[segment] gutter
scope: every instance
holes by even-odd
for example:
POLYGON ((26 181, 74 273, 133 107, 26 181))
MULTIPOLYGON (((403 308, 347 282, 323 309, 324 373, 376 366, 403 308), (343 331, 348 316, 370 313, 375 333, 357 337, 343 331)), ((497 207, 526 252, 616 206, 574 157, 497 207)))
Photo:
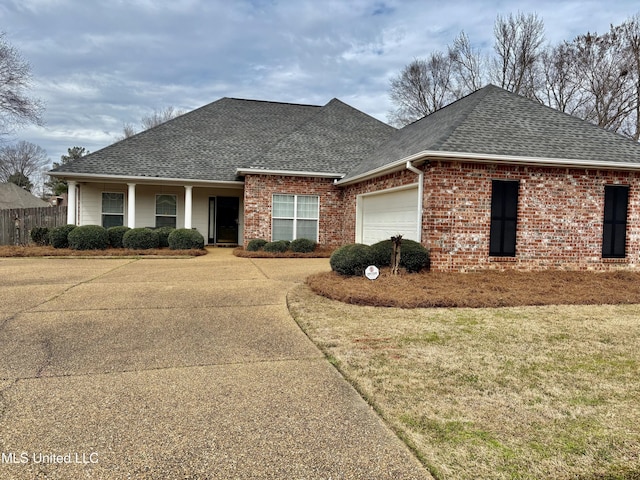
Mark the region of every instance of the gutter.
POLYGON ((415 167, 410 161, 406 161, 406 169, 418 175, 418 191, 417 228, 417 239, 418 243, 421 243, 422 237, 422 227, 423 205, 424 178, 424 172, 415 167))
POLYGON ((69 180, 105 182, 110 183, 124 183, 151 184, 166 183, 178 185, 207 186, 221 185, 230 188, 234 187, 241 188, 245 185, 243 181, 222 181, 198 179, 142 176, 131 176, 108 174, 94 174, 67 172, 53 172, 51 171, 46 173, 50 176, 69 180))
POLYGON ((338 179, 344 177, 345 173, 325 172, 301 171, 278 170, 249 168, 236 168, 236 174, 240 175, 254 174, 259 175, 272 175, 291 176, 308 177, 331 178, 338 179))
POLYGON ((490 163, 523 166, 536 166, 578 168, 624 171, 640 171, 640 162, 621 162, 617 163, 604 161, 536 157, 527 157, 461 152, 448 152, 425 150, 358 175, 337 181, 336 185, 349 185, 396 171, 402 170, 407 162, 435 160, 462 161, 468 161, 480 163, 490 163))

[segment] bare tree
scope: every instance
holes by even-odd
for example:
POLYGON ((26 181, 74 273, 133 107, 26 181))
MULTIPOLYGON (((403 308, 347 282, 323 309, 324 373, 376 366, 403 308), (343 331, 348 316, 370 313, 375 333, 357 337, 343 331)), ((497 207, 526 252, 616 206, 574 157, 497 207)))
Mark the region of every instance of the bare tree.
POLYGON ((123 124, 123 131, 121 136, 117 137, 116 141, 119 141, 130 137, 135 135, 137 133, 135 128, 132 124, 128 123, 124 123, 126 124, 123 124))
POLYGON ((630 71, 630 59, 627 51, 619 47, 619 34, 613 31, 603 35, 587 33, 576 38, 573 42, 576 48, 575 66, 577 70, 576 75, 581 79, 585 94, 588 95, 588 104, 584 114, 584 118, 604 128, 614 131, 619 131, 629 114, 633 111, 636 90, 630 71))
POLYGON ((494 27, 495 42, 494 49, 497 55, 494 59, 491 77, 501 87, 512 92, 535 99, 537 70, 544 38, 544 23, 536 14, 528 14, 518 13, 515 17, 512 13, 506 18, 499 15, 496 20, 494 27))
POLYGON ((151 115, 143 117, 141 121, 142 126, 143 130, 149 129, 166 122, 181 115, 185 113, 184 111, 177 109, 176 110, 173 106, 169 106, 164 109, 159 111, 155 110, 151 115))
POLYGON ((472 47, 469 37, 462 31, 454 41, 452 46, 448 47, 448 51, 449 57, 452 63, 452 69, 454 84, 454 97, 460 98, 473 92, 481 88, 486 84, 485 73, 485 60, 480 52, 472 47))
POLYGON ((415 59, 391 83, 390 98, 397 108, 389 116, 390 123, 402 126, 434 111, 457 99, 482 87, 488 79, 509 91, 531 98, 551 107, 594 123, 607 129, 640 141, 640 13, 618 26, 613 26, 603 35, 588 33, 558 44, 543 46, 544 29, 543 22, 536 14, 520 14, 504 17, 498 16, 494 26, 495 41, 494 56, 490 59, 483 58, 479 51, 473 49, 470 39, 462 31, 449 48, 447 56, 437 51, 425 60, 415 59))
POLYGON ((619 31, 622 41, 623 47, 627 53, 627 60, 629 64, 628 74, 633 85, 632 88, 634 97, 632 111, 627 121, 622 128, 622 133, 637 141, 640 140, 640 14, 636 14, 620 26, 619 31))
MULTIPOLYGON (((152 128, 186 113, 185 111, 176 109, 172 106, 169 106, 162 110, 154 110, 150 115, 142 117, 141 122, 142 131, 152 128)), ((130 137, 138 133, 134 125, 127 123, 123 125, 123 134, 116 140, 122 140, 130 137)))
POLYGON ((45 150, 39 146, 29 142, 21 141, 15 144, 6 146, 0 149, 0 182, 7 182, 14 178, 29 179, 40 174, 49 161, 48 157, 45 150))
POLYGON ((588 97, 584 90, 583 80, 578 74, 575 66, 577 54, 576 47, 573 43, 564 42, 555 46, 548 46, 542 53, 540 58, 542 75, 542 79, 538 87, 538 99, 544 104, 566 113, 584 118, 588 107, 588 97))
POLYGON ((455 99, 452 90, 452 62, 449 56, 439 52, 435 52, 427 59, 416 59, 406 66, 398 76, 391 80, 390 96, 393 103, 398 106, 396 110, 390 113, 391 123, 400 126, 410 123, 443 107, 455 99))
POLYGON ((15 126, 27 123, 41 124, 41 117, 43 106, 39 100, 28 97, 26 93, 30 86, 31 73, 29 64, 23 60, 19 52, 6 41, 4 33, 0 33, 0 133, 6 134, 12 131, 15 126))

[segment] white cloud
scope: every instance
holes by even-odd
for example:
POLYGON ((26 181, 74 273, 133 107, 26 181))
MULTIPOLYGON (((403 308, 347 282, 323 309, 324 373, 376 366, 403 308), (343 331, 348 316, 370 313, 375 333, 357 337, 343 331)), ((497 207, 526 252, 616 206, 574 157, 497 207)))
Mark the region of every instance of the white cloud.
POLYGON ((591 30, 603 31, 636 13, 638 7, 632 1, 605 2, 590 0, 449 1, 437 3, 420 0, 326 0, 232 0, 5 0, 0 7, 0 23, 6 26, 8 39, 31 64, 34 76, 34 96, 43 98, 47 105, 44 128, 33 127, 19 132, 19 137, 43 146, 55 160, 71 146, 85 146, 93 151, 112 142, 124 123, 134 123, 154 109, 169 106, 189 110, 226 96, 322 104, 335 96, 382 120, 390 108, 387 92, 390 78, 415 57, 426 56, 435 50, 444 50, 463 29, 478 48, 491 50, 494 20, 498 13, 537 12, 544 20, 549 41, 555 42, 591 30))

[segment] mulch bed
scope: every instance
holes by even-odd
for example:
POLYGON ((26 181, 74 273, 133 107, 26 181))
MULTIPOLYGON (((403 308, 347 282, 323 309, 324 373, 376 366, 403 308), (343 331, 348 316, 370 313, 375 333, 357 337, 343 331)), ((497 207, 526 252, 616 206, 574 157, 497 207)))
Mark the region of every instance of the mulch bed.
POLYGON ((363 277, 345 277, 333 272, 314 274, 307 279, 307 283, 314 292, 329 298, 352 304, 407 308, 432 307, 505 307, 529 305, 549 305, 562 304, 566 305, 617 304, 640 304, 640 272, 621 271, 611 272, 584 272, 552 271, 530 272, 506 271, 487 271, 468 273, 452 273, 432 272, 392 276, 389 270, 382 270, 380 277, 375 282, 363 277))

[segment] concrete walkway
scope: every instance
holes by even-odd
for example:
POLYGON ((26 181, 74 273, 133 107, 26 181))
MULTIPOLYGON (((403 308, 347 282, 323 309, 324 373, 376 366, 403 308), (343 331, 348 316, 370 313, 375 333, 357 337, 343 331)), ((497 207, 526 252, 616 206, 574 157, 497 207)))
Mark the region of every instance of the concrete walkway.
POLYGON ((207 256, 190 259, 0 259, 0 478, 95 479, 428 479, 428 473, 297 327, 286 310, 285 292, 311 272, 328 269, 327 259, 239 259, 227 249, 212 249, 207 256))

